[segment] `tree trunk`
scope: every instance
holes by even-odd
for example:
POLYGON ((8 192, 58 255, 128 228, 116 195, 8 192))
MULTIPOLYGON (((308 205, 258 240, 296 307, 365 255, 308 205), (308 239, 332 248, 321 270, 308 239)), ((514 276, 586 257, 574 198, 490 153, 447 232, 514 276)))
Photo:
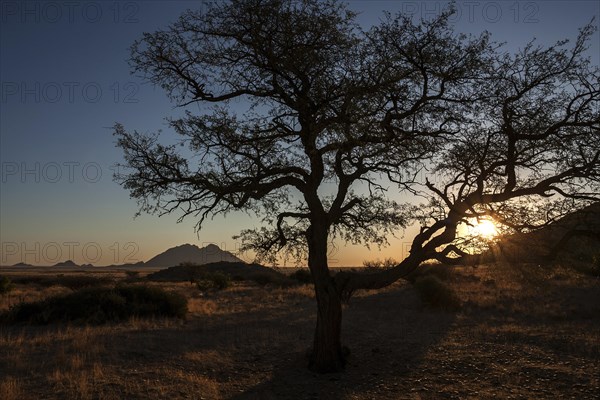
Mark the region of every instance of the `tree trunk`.
POLYGON ((312 352, 310 359, 309 367, 315 371, 322 373, 337 372, 342 370, 345 365, 345 358, 342 350, 341 341, 341 333, 342 311, 340 298, 336 291, 331 279, 324 285, 316 284, 317 302, 318 311, 317 316, 317 321, 312 352))
POLYGON ((310 356, 309 367, 316 372, 325 373, 342 371, 345 364, 345 356, 342 351, 341 340, 341 334, 342 312, 341 299, 334 281, 330 275, 327 264, 327 239, 328 233, 327 228, 315 224, 308 230, 309 266, 314 279, 317 304, 317 321, 312 352, 310 356))

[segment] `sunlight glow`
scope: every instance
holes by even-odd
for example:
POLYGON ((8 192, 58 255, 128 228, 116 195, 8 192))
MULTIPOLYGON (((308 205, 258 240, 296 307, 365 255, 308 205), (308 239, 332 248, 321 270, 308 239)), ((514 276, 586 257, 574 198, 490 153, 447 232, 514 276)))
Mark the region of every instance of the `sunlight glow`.
POLYGON ((487 239, 490 239, 496 236, 498 233, 497 229, 493 221, 485 219, 487 220, 480 220, 473 226, 469 227, 469 233, 474 236, 476 236, 487 239))

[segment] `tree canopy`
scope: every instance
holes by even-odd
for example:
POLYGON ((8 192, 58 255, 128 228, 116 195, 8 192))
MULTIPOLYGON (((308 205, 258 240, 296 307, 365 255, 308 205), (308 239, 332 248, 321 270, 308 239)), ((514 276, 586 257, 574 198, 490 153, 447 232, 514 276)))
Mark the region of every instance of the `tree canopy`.
POLYGON ((169 120, 179 139, 175 144, 162 144, 156 135, 144 135, 116 124, 117 145, 123 149, 126 169, 115 177, 140 204, 140 211, 197 217, 199 230, 207 217, 236 210, 254 213, 262 218, 261 228, 241 230, 240 237, 245 248, 254 250, 259 258, 273 261, 282 252, 306 259, 315 282, 318 316, 311 366, 323 372, 343 367, 343 353, 339 339, 341 324, 341 301, 359 289, 383 287, 406 275, 428 258, 452 263, 467 255, 457 234, 457 227, 473 218, 489 217, 512 229, 532 228, 551 219, 554 214, 536 214, 530 210, 542 200, 553 206, 599 200, 600 156, 599 70, 585 56, 593 26, 584 27, 572 46, 566 40, 548 48, 531 43, 513 55, 492 41, 487 33, 474 37, 455 32, 449 21, 452 8, 432 20, 414 21, 408 16, 386 14, 378 25, 364 31, 356 22, 356 13, 334 0, 233 0, 212 6, 208 12, 188 11, 167 29, 146 34, 132 46, 130 62, 134 72, 164 89, 175 103, 187 109, 184 117, 169 120), (331 276, 327 263, 328 242, 337 237, 346 242, 385 244, 388 234, 415 221, 422 223, 420 233, 414 238, 409 256, 392 269, 368 274, 344 272, 331 276), (388 196, 390 186, 394 192, 424 197, 425 204, 401 203, 388 196), (191 112, 194 104, 211 105, 205 112, 191 112), (180 145, 187 146, 189 155, 181 151, 180 145))

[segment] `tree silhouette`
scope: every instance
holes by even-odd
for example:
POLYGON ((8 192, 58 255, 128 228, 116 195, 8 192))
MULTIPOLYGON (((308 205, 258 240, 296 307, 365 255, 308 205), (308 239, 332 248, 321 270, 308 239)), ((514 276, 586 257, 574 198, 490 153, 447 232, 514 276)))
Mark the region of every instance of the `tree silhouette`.
POLYGON ((514 55, 495 50, 478 85, 481 95, 468 110, 469 118, 431 161, 438 182, 423 181, 423 193, 428 196, 430 203, 421 208, 421 231, 413 240, 409 256, 394 268, 368 277, 347 273, 337 274, 338 286, 349 292, 359 289, 376 289, 387 285, 412 271, 425 259, 434 259, 450 264, 479 259, 479 255, 471 255, 468 250, 469 244, 457 236, 457 227, 474 219, 491 218, 510 232, 535 230, 568 213, 600 200, 600 75, 598 67, 591 64, 585 53, 589 37, 595 30, 591 24, 582 29, 573 46, 567 50, 565 40, 546 48, 530 43, 514 55))
POLYGON ((582 58, 591 28, 585 28, 572 51, 561 50, 562 43, 545 50, 531 45, 515 56, 504 55, 485 33, 476 38, 454 33, 448 22, 452 9, 431 20, 417 23, 401 15, 387 15, 378 26, 364 32, 356 23, 356 14, 334 0, 233 0, 211 7, 208 12, 187 11, 166 30, 146 34, 132 46, 131 63, 134 72, 165 89, 172 100, 187 110, 184 117, 170 120, 170 126, 181 138, 178 144, 166 145, 158 142, 158 135, 143 135, 116 124, 117 145, 124 150, 125 169, 115 177, 138 201, 141 212, 172 213, 198 218, 197 230, 207 217, 236 210, 254 213, 262 218, 262 227, 240 232, 244 249, 254 250, 258 258, 273 261, 280 254, 307 259, 314 282, 318 311, 310 366, 319 372, 340 371, 345 363, 341 342, 342 303, 356 290, 383 287, 405 276, 428 258, 455 262, 466 253, 457 244, 456 226, 472 217, 488 215, 510 224, 516 206, 509 202, 524 197, 558 195, 587 200, 598 197, 593 185, 598 182, 598 73, 582 58), (423 226, 412 245, 410 255, 396 266, 367 274, 342 272, 332 276, 327 263, 329 242, 337 238, 350 243, 385 244, 388 235, 418 218, 423 226), (405 193, 426 195, 432 201, 423 207, 395 202, 387 196, 386 183, 405 193), (419 181, 420 172, 434 167, 444 184, 419 181), (212 105, 208 110, 192 113, 190 105, 212 105), (187 145, 189 155, 182 154, 178 145, 187 145))

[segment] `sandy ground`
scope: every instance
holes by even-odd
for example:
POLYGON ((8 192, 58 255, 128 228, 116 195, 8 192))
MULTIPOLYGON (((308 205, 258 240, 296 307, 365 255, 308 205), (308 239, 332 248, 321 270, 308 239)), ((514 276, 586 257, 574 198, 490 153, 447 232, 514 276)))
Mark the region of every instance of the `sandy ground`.
MULTIPOLYGON (((412 286, 404 281, 377 293, 363 292, 352 299, 344 312, 343 340, 352 352, 345 373, 318 375, 306 370, 306 352, 310 344, 315 320, 315 303, 309 285, 284 289, 240 283, 221 292, 202 293, 189 284, 159 284, 170 290, 178 291, 188 296, 190 310, 187 320, 134 320, 121 324, 91 327, 65 326, 0 326, 0 399, 404 399, 600 399, 600 280, 560 267, 543 267, 531 265, 490 265, 457 269, 446 278, 446 283, 455 289, 463 305, 455 312, 438 311, 425 306, 412 286)), ((18 286, 9 299, 3 298, 0 308, 7 309, 9 301, 34 299, 71 290, 60 286, 42 288, 30 284, 18 286)))

